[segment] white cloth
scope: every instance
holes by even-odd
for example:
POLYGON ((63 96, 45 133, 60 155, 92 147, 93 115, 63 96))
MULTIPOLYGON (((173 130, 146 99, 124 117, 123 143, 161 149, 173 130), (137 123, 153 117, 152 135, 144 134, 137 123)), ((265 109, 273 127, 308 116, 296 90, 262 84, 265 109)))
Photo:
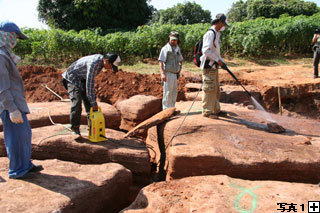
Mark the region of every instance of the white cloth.
POLYGON ((214 32, 213 32, 210 30, 207 31, 203 37, 203 42, 202 51, 203 55, 200 58, 201 63, 200 67, 203 71, 205 63, 206 60, 210 60, 209 65, 212 66, 214 62, 218 62, 220 59, 223 63, 223 60, 220 54, 220 46, 221 42, 220 38, 221 34, 219 31, 217 32, 214 27, 213 25, 210 29, 213 29, 216 33, 215 41, 215 45, 213 45, 214 36, 214 32))
POLYGON ((163 110, 168 109, 166 108, 174 107, 176 102, 178 85, 177 80, 177 74, 176 74, 168 72, 165 73, 166 77, 166 82, 163 82, 163 93, 162 106, 163 110))
POLYGON ((18 110, 14 110, 16 111, 10 112, 9 116, 11 121, 16 124, 22 123, 24 122, 21 112, 18 110))
POLYGON ((121 61, 120 57, 119 55, 113 63, 113 65, 118 67, 118 66, 121 61))

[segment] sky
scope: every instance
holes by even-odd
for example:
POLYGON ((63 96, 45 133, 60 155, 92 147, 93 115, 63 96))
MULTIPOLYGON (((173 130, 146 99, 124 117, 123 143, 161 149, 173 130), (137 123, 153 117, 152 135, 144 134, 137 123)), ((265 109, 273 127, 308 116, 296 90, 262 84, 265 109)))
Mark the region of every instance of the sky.
MULTIPOLYGON (((0 21, 9 20, 14 22, 20 27, 36 28, 41 29, 45 29, 49 28, 45 24, 40 22, 38 19, 37 5, 39 0, 0 0, 0 21)), ((233 3, 238 0, 194 0, 197 4, 201 5, 204 10, 209 10, 213 18, 217 13, 227 13, 231 7, 233 3)), ((157 10, 170 8, 178 3, 184 3, 186 0, 151 0, 150 4, 154 6, 157 10)), ((304 0, 306 1, 315 2, 320 7, 320 0, 304 0)))

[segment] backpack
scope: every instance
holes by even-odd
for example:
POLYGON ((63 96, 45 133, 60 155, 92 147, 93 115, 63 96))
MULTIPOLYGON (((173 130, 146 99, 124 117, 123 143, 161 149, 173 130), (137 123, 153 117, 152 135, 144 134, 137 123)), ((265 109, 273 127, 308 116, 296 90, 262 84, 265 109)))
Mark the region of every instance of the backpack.
MULTIPOLYGON (((200 58, 203 54, 202 52, 203 40, 203 36, 202 39, 198 41, 195 45, 194 50, 194 54, 193 58, 194 60, 194 64, 198 67, 200 67, 201 61, 200 62, 200 58)), ((214 34, 213 44, 214 43, 215 43, 216 36, 216 32, 212 29, 208 29, 211 30, 214 34)), ((215 44, 214 45, 215 47, 215 44)))

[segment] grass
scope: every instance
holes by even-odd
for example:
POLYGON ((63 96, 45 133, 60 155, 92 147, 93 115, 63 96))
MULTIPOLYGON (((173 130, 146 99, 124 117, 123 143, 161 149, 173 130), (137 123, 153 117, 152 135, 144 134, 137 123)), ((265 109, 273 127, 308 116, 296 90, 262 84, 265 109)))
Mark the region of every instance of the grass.
MULTIPOLYGON (((305 67, 312 68, 313 61, 312 56, 294 57, 289 57, 279 56, 271 58, 252 58, 228 57, 227 55, 224 59, 229 68, 243 67, 247 66, 248 67, 257 65, 264 66, 270 66, 293 65, 297 65, 301 64, 305 67)), ((127 63, 125 62, 120 64, 119 68, 125 71, 130 72, 134 72, 142 74, 160 74, 159 65, 157 59, 154 59, 147 59, 137 60, 136 59, 137 63, 127 63)), ((200 68, 196 67, 193 62, 193 61, 189 59, 185 59, 183 62, 183 66, 182 70, 187 70, 191 72, 196 72, 196 73, 200 72, 200 68)), ((33 63, 33 65, 44 66, 52 66, 62 70, 63 72, 69 65, 64 64, 58 65, 49 64, 51 65, 33 63)), ((25 66, 29 64, 22 60, 19 66, 25 66)))
MULTIPOLYGON (((133 65, 125 64, 118 66, 123 70, 129 72, 134 72, 142 74, 159 74, 160 72, 160 70, 158 62, 155 60, 149 63, 139 62, 133 65)), ((192 63, 194 62, 184 61, 183 64, 182 68, 183 70, 187 70, 193 72, 199 72, 200 70, 201 69, 197 67, 192 63)))

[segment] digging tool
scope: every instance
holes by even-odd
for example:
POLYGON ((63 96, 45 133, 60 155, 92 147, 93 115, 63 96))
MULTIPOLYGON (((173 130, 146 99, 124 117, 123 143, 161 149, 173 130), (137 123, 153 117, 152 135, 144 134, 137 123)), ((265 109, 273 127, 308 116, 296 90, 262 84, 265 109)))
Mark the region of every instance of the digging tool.
POLYGON ((59 101, 66 102, 70 102, 70 99, 65 99, 60 96, 46 85, 47 84, 41 84, 41 86, 45 87, 47 89, 56 96, 61 100, 59 101))
POLYGON ((236 81, 245 91, 251 98, 252 95, 241 83, 236 77, 229 69, 225 63, 223 63, 223 66, 221 68, 227 71, 236 81))

